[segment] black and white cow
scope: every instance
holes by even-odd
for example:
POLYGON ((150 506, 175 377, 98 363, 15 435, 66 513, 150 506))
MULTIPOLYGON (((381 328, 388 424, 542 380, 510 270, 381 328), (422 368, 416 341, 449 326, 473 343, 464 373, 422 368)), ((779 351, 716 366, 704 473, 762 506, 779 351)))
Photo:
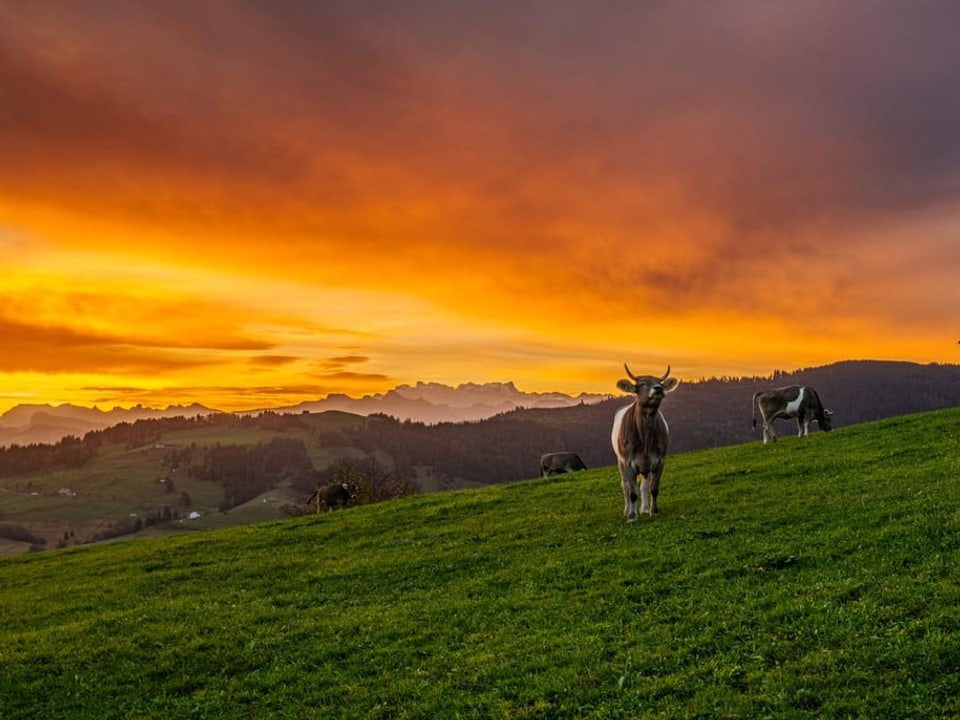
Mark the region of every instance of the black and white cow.
POLYGON ((588 469, 577 453, 571 452, 558 452, 556 453, 549 453, 542 455, 540 461, 541 477, 544 477, 588 469))
POLYGON ((357 498, 358 494, 358 490, 356 486, 348 483, 339 483, 325 486, 319 486, 307 501, 308 505, 315 500, 317 507, 317 513, 321 512, 321 507, 331 510, 347 507, 350 501, 357 498))
POLYGON ((798 432, 800 437, 807 437, 809 430, 809 423, 815 419, 823 431, 832 430, 831 411, 824 409, 818 394, 813 388, 802 386, 789 386, 767 391, 756 392, 753 397, 752 414, 752 427, 756 429, 757 421, 756 415, 758 408, 762 419, 763 439, 764 444, 777 439, 773 429, 773 420, 777 418, 797 418, 798 432))
POLYGON ((621 379, 616 386, 623 392, 635 395, 634 401, 616 412, 612 428, 611 441, 617 457, 625 503, 624 512, 628 522, 637 521, 638 476, 643 477, 639 489, 640 514, 658 514, 657 498, 667 450, 669 429, 659 407, 666 394, 673 391, 680 382, 675 378, 669 378, 670 369, 661 377, 633 375, 625 363, 624 366, 629 379, 621 379))

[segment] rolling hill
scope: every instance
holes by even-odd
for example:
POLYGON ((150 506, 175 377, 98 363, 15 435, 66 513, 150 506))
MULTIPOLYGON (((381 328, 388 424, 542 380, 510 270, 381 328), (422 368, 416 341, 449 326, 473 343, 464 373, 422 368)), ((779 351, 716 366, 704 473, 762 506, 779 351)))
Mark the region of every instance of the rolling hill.
POLYGON ((0 479, 0 556, 29 551, 42 541, 46 547, 82 543, 136 531, 138 536, 250 523, 286 517, 286 506, 301 503, 307 493, 282 483, 230 512, 222 512, 224 489, 220 484, 201 480, 171 466, 170 453, 182 447, 249 446, 278 439, 301 442, 314 466, 323 467, 344 454, 361 454, 356 449, 325 446, 315 442, 315 434, 339 432, 366 424, 367 418, 333 410, 325 413, 292 416, 278 429, 249 424, 225 426, 217 423, 193 424, 189 428, 151 431, 149 440, 132 443, 106 441, 98 447, 96 455, 79 467, 52 467, 39 471, 0 479), (18 541, 9 537, 18 533, 3 532, 3 525, 25 530, 31 537, 18 541))
POLYGON ((616 470, 608 466, 564 476, 419 496, 332 513, 228 529, 53 551, 0 560, 0 696, 5 717, 403 718, 956 717, 960 712, 960 512, 960 408, 849 426, 816 435, 677 454, 668 458, 658 517, 626 525, 616 470))

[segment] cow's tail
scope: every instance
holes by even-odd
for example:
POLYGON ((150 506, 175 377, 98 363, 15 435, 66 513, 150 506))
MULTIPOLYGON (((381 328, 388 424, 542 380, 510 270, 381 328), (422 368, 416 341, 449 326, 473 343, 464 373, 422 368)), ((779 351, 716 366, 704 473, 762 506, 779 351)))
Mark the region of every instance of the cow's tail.
POLYGON ((758 398, 762 391, 757 391, 759 392, 754 393, 752 400, 752 428, 755 429, 757 424, 756 415, 757 404, 758 398))

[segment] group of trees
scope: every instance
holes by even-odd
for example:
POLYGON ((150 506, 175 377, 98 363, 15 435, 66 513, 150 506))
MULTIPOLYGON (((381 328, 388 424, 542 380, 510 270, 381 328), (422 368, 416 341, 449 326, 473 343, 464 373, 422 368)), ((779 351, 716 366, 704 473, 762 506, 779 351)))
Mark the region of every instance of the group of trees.
POLYGON ((23 474, 77 468, 81 467, 97 455, 97 444, 95 438, 81 439, 74 436, 66 436, 56 443, 46 444, 12 445, 8 447, 0 447, 0 477, 11 477, 23 474))
POLYGON ((226 413, 215 413, 190 417, 178 416, 163 418, 141 419, 134 422, 122 422, 104 429, 89 431, 81 438, 69 435, 54 443, 12 444, 6 447, 0 446, 0 478, 57 470, 80 468, 97 455, 103 444, 121 445, 130 450, 151 445, 160 441, 164 435, 171 432, 214 427, 225 430, 249 428, 282 432, 292 428, 304 428, 303 420, 298 416, 266 411, 255 415, 242 416, 226 413))
POLYGON ((185 474, 198 481, 215 483, 223 487, 223 499, 219 508, 222 512, 244 503, 271 489, 279 487, 291 488, 307 496, 318 486, 333 483, 347 483, 358 487, 358 502, 363 503, 376 502, 416 491, 410 474, 379 460, 373 454, 360 458, 344 455, 322 470, 316 469, 302 440, 279 436, 264 443, 243 445, 233 444, 217 444, 203 447, 195 444, 168 449, 165 459, 170 470, 185 474))
POLYGON ((255 429, 283 431, 292 427, 302 427, 302 421, 296 416, 283 415, 270 411, 252 415, 239 415, 228 413, 212 413, 201 415, 142 419, 132 422, 122 422, 104 429, 89 432, 84 437, 85 442, 95 441, 98 447, 101 443, 121 444, 130 449, 147 446, 159 442, 166 433, 177 431, 186 431, 204 428, 217 428, 225 430, 251 428, 255 429))
MULTIPOLYGON (((389 455, 397 467, 413 476, 416 465, 429 468, 434 476, 440 479, 441 486, 451 488, 469 484, 487 484, 536 476, 539 472, 539 457, 544 452, 581 446, 586 425, 573 421, 549 425, 542 423, 556 410, 515 410, 484 421, 476 422, 444 423, 433 425, 409 421, 401 421, 382 415, 372 416, 366 425, 344 428, 338 437, 326 437, 331 444, 358 448, 369 454, 377 451, 389 455)), ((579 417, 589 415, 594 406, 583 405, 564 409, 567 413, 563 417, 579 417)))
POLYGON ((199 481, 216 483, 223 488, 223 499, 219 509, 226 510, 241 504, 274 487, 285 486, 307 492, 315 486, 318 476, 302 440, 278 436, 265 443, 250 445, 233 444, 205 446, 193 445, 168 451, 167 460, 171 467, 199 481))
POLYGON ((415 493, 417 489, 410 474, 404 472, 396 467, 392 468, 371 454, 361 459, 345 456, 337 460, 328 468, 320 473, 318 485, 345 483, 356 487, 358 504, 378 502, 405 495, 415 493))

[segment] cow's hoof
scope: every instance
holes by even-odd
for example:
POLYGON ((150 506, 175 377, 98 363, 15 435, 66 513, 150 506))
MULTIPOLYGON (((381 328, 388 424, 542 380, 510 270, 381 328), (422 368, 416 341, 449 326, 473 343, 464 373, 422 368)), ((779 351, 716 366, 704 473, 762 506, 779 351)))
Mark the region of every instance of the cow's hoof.
POLYGON ((633 523, 637 521, 637 514, 627 515, 627 522, 629 523, 633 523))

